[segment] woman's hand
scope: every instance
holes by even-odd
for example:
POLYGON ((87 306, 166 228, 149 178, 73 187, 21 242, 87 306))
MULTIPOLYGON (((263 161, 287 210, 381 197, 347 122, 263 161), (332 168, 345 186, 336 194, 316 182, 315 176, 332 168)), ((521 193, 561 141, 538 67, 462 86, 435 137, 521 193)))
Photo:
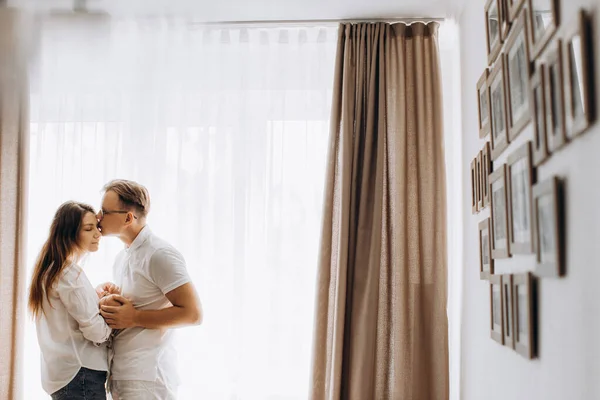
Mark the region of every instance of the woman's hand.
POLYGON ((101 299, 107 295, 112 294, 121 294, 121 289, 115 284, 111 282, 106 282, 101 284, 96 287, 96 292, 98 296, 99 299, 101 299))
POLYGON ((99 304, 98 302, 99 306, 100 307, 104 305, 108 306, 117 307, 121 305, 121 303, 116 300, 115 297, 119 295, 116 294, 108 294, 106 295, 100 299, 99 304))

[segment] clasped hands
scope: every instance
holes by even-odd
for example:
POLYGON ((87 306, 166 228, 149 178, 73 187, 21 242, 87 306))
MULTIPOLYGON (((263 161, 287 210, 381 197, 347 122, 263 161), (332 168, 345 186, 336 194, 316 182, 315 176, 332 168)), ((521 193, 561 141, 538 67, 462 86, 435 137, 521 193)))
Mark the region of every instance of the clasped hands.
POLYGON ((99 299, 99 303, 100 313, 108 325, 113 329, 123 329, 137 326, 137 311, 130 300, 121 295, 121 290, 115 283, 107 282, 96 287, 96 292, 99 299))

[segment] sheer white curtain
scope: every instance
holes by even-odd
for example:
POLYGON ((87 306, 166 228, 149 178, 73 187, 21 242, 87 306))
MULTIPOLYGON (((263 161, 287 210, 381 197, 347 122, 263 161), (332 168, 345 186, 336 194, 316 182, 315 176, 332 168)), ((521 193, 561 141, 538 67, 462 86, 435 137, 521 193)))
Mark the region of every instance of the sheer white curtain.
MULTIPOLYGON (((31 146, 28 263, 30 269, 48 230, 52 216, 59 204, 72 198, 99 207, 101 186, 113 177, 132 179, 147 185, 153 200, 149 223, 154 232, 171 242, 183 253, 202 300, 206 316, 202 326, 178 329, 179 370, 182 380, 180 399, 307 399, 314 302, 314 290, 337 27, 205 27, 186 20, 164 19, 111 20, 99 17, 51 18, 41 20, 38 56, 32 71, 31 106, 31 146)), ((83 267, 93 283, 110 280, 113 257, 123 247, 117 238, 104 238, 99 252, 90 256, 83 267)), ((26 399, 46 398, 39 384, 39 352, 32 323, 28 325, 26 342, 26 399)))

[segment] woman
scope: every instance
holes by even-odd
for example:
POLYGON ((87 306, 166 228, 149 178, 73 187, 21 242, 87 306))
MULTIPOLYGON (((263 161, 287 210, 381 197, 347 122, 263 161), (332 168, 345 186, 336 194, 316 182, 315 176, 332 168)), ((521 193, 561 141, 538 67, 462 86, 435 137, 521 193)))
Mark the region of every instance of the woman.
POLYGON ((108 340, 111 330, 99 313, 97 293, 78 263, 87 253, 97 251, 101 235, 98 229, 98 223, 93 208, 85 204, 74 202, 66 202, 60 206, 55 215, 50 228, 49 236, 40 253, 34 268, 29 295, 28 308, 36 320, 37 336, 41 351, 42 387, 55 400, 80 399, 106 399, 105 384, 108 369, 107 360, 107 346, 102 344, 108 340))

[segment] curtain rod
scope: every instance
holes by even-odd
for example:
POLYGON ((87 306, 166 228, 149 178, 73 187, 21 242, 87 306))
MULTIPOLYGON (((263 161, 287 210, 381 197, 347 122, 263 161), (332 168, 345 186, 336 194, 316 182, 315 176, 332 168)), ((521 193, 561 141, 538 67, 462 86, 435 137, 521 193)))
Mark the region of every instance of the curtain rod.
MULTIPOLYGON (((203 21, 196 19, 192 15, 184 18, 188 20, 188 25, 203 26, 252 26, 259 25, 263 26, 267 25, 306 26, 335 25, 343 23, 377 23, 381 22, 393 24, 394 23, 403 23, 408 24, 418 22, 428 23, 429 22, 442 22, 447 19, 443 17, 401 17, 379 18, 331 19, 280 20, 242 20, 208 21, 203 21)), ((110 13, 88 9, 84 8, 72 13, 73 16, 84 16, 88 15, 99 16, 98 11, 106 17, 111 17, 110 13)), ((165 15, 151 15, 138 15, 133 17, 146 18, 182 18, 182 16, 165 14, 165 15)), ((111 15, 116 18, 128 17, 127 15, 111 15)), ((45 16, 48 15, 42 11, 41 14, 45 16)), ((0 0, 1 5, 4 0, 0 0)), ((68 10, 65 15, 69 15, 68 10)))
POLYGON ((215 25, 296 25, 300 25, 304 26, 309 25, 321 25, 325 24, 330 25, 344 23, 375 23, 379 22, 394 23, 404 23, 408 24, 416 22, 442 22, 446 19, 442 17, 412 17, 408 18, 384 18, 346 19, 323 19, 301 20, 260 20, 238 21, 190 21, 192 25, 208 26, 215 25))

